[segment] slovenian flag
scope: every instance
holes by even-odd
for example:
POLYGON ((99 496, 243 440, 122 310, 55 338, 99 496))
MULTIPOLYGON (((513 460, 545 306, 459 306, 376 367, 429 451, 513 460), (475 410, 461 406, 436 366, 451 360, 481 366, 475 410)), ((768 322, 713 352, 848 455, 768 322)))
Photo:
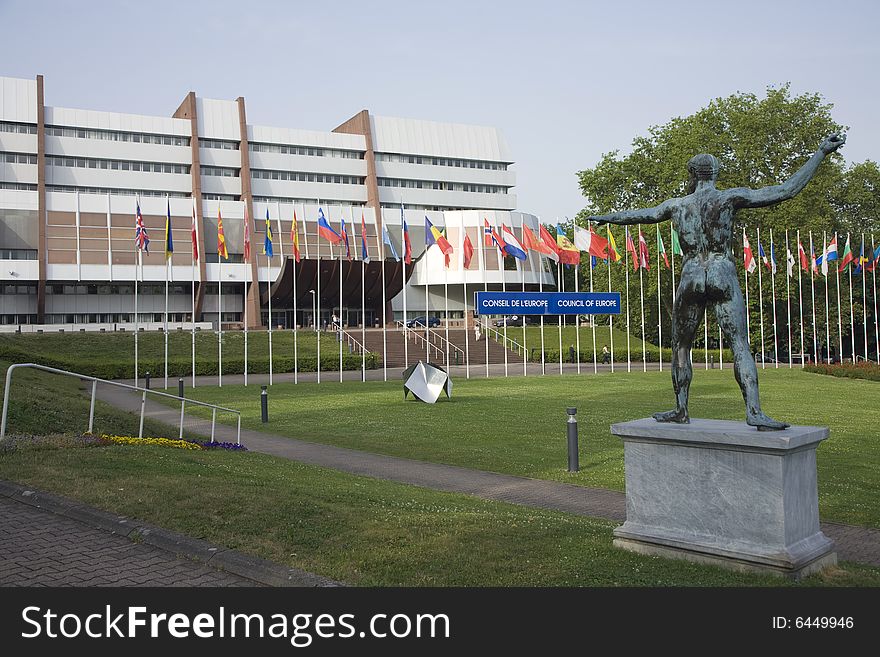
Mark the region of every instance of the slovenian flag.
POLYGON ((347 233, 345 226, 344 215, 341 219, 341 237, 345 247, 346 258, 351 262, 351 255, 349 241, 347 233))
POLYGON ((511 229, 502 223, 502 238, 506 245, 506 251, 508 255, 520 260, 525 260, 527 257, 526 252, 521 243, 516 238, 511 229))
POLYGON ((339 234, 330 226, 328 221, 324 215, 322 208, 319 208, 318 213, 318 229, 319 235, 328 241, 332 244, 338 244, 342 239, 341 235, 339 234))

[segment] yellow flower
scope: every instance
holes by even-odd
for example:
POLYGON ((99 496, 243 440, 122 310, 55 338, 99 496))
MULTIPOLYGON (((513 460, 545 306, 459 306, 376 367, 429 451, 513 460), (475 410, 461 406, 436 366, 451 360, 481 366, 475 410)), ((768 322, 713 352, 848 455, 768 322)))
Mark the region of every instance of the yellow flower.
POLYGON ((103 434, 101 438, 115 444, 130 445, 153 445, 183 449, 198 450, 203 449, 201 445, 187 441, 162 438, 136 438, 128 436, 120 436, 103 434))

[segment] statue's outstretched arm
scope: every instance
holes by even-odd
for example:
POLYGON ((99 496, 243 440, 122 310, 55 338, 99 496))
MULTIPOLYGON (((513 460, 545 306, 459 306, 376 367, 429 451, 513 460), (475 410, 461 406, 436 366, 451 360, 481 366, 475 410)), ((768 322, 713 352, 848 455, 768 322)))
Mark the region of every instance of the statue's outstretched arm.
POLYGON ((817 171, 820 164, 825 156, 835 151, 845 143, 846 137, 834 134, 826 138, 812 157, 792 176, 782 184, 754 190, 746 188, 738 188, 727 190, 726 194, 730 196, 736 208, 752 208, 773 205, 792 198, 801 192, 817 171))
POLYGON ((588 217, 588 220, 597 223, 598 225, 607 224, 631 225, 643 223, 658 223, 672 218, 672 211, 674 204, 674 199, 670 199, 652 208, 621 211, 604 215, 588 217))

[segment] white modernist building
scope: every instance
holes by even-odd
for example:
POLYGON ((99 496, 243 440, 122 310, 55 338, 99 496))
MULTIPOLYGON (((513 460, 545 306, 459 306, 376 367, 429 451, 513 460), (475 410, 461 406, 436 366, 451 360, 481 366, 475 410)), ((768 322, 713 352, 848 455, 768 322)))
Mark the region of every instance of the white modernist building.
POLYGON ((137 323, 141 326, 164 322, 166 278, 169 282, 168 320, 173 327, 196 322, 241 324, 247 303, 249 325, 266 324, 270 285, 274 325, 312 324, 320 304, 321 320, 338 313, 345 323, 371 325, 403 318, 405 284, 407 316, 426 313, 465 318, 476 289, 553 287, 553 273, 534 255, 524 262, 502 258, 495 247, 484 245, 483 224, 508 225, 520 239, 523 223, 538 231, 537 217, 516 212, 514 161, 499 131, 493 128, 374 116, 364 110, 330 132, 249 125, 243 97, 232 101, 203 99, 190 92, 170 118, 46 106, 42 75, 33 80, 0 78, 0 322, 12 328, 45 325, 114 329, 135 323, 135 280, 138 285, 137 323), (425 252, 425 217, 444 232, 455 250, 448 267, 437 247, 425 252), (337 233, 344 219, 351 260, 342 245, 332 246, 317 233, 319 207, 337 233), (397 254, 404 255, 402 219, 408 224, 413 263, 397 263, 381 237, 386 230, 397 254), (134 239, 137 202, 151 242, 149 253, 138 253, 134 239), (263 256, 267 212, 272 230, 274 258, 263 256), (221 217, 229 258, 218 259, 218 221, 221 217), (250 216, 251 258, 244 260, 244 216, 250 216), (165 222, 170 211, 173 254, 165 259, 165 222), (465 234, 476 250, 469 268, 462 267, 465 234), (296 215, 300 262, 295 263, 292 227, 296 215), (193 258, 192 235, 194 222, 199 258, 193 258), (361 262, 363 233, 370 265, 361 262))

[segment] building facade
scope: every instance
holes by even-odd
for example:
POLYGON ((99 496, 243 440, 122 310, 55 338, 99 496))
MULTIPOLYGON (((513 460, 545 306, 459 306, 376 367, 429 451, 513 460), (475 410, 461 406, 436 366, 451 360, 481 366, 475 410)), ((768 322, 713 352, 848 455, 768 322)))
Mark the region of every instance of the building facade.
POLYGON ((553 276, 536 255, 523 262, 503 258, 483 240, 483 222, 509 226, 520 237, 523 223, 537 231, 537 217, 516 212, 514 161, 500 133, 493 128, 374 116, 364 110, 328 133, 248 124, 244 98, 231 101, 200 98, 190 91, 170 118, 46 106, 42 75, 33 80, 0 78, 0 323, 6 327, 63 326, 88 329, 164 325, 168 282, 167 322, 174 327, 197 323, 266 325, 270 290, 274 324, 303 326, 337 313, 349 324, 399 320, 415 312, 464 317, 476 288, 553 286, 553 276), (456 250, 447 268, 437 248, 425 251, 425 217, 444 231, 456 250), (338 233, 344 219, 349 251, 318 236, 318 208, 338 233), (409 267, 394 260, 383 238, 383 225, 397 254, 404 255, 402 220, 408 224, 413 260, 409 267), (134 238, 138 204, 151 242, 148 254, 137 251, 134 238), (469 269, 463 269, 461 246, 467 233, 476 251, 469 269), (218 258, 218 221, 222 221, 229 259, 218 258), (170 213, 173 254, 165 258, 165 223, 170 213), (274 257, 263 256, 268 213, 274 257), (245 215, 250 218, 250 258, 244 260, 245 215), (294 262, 293 226, 296 215, 300 262, 294 262), (199 258, 193 257, 193 229, 199 258), (362 236, 369 263, 363 261, 362 236))

